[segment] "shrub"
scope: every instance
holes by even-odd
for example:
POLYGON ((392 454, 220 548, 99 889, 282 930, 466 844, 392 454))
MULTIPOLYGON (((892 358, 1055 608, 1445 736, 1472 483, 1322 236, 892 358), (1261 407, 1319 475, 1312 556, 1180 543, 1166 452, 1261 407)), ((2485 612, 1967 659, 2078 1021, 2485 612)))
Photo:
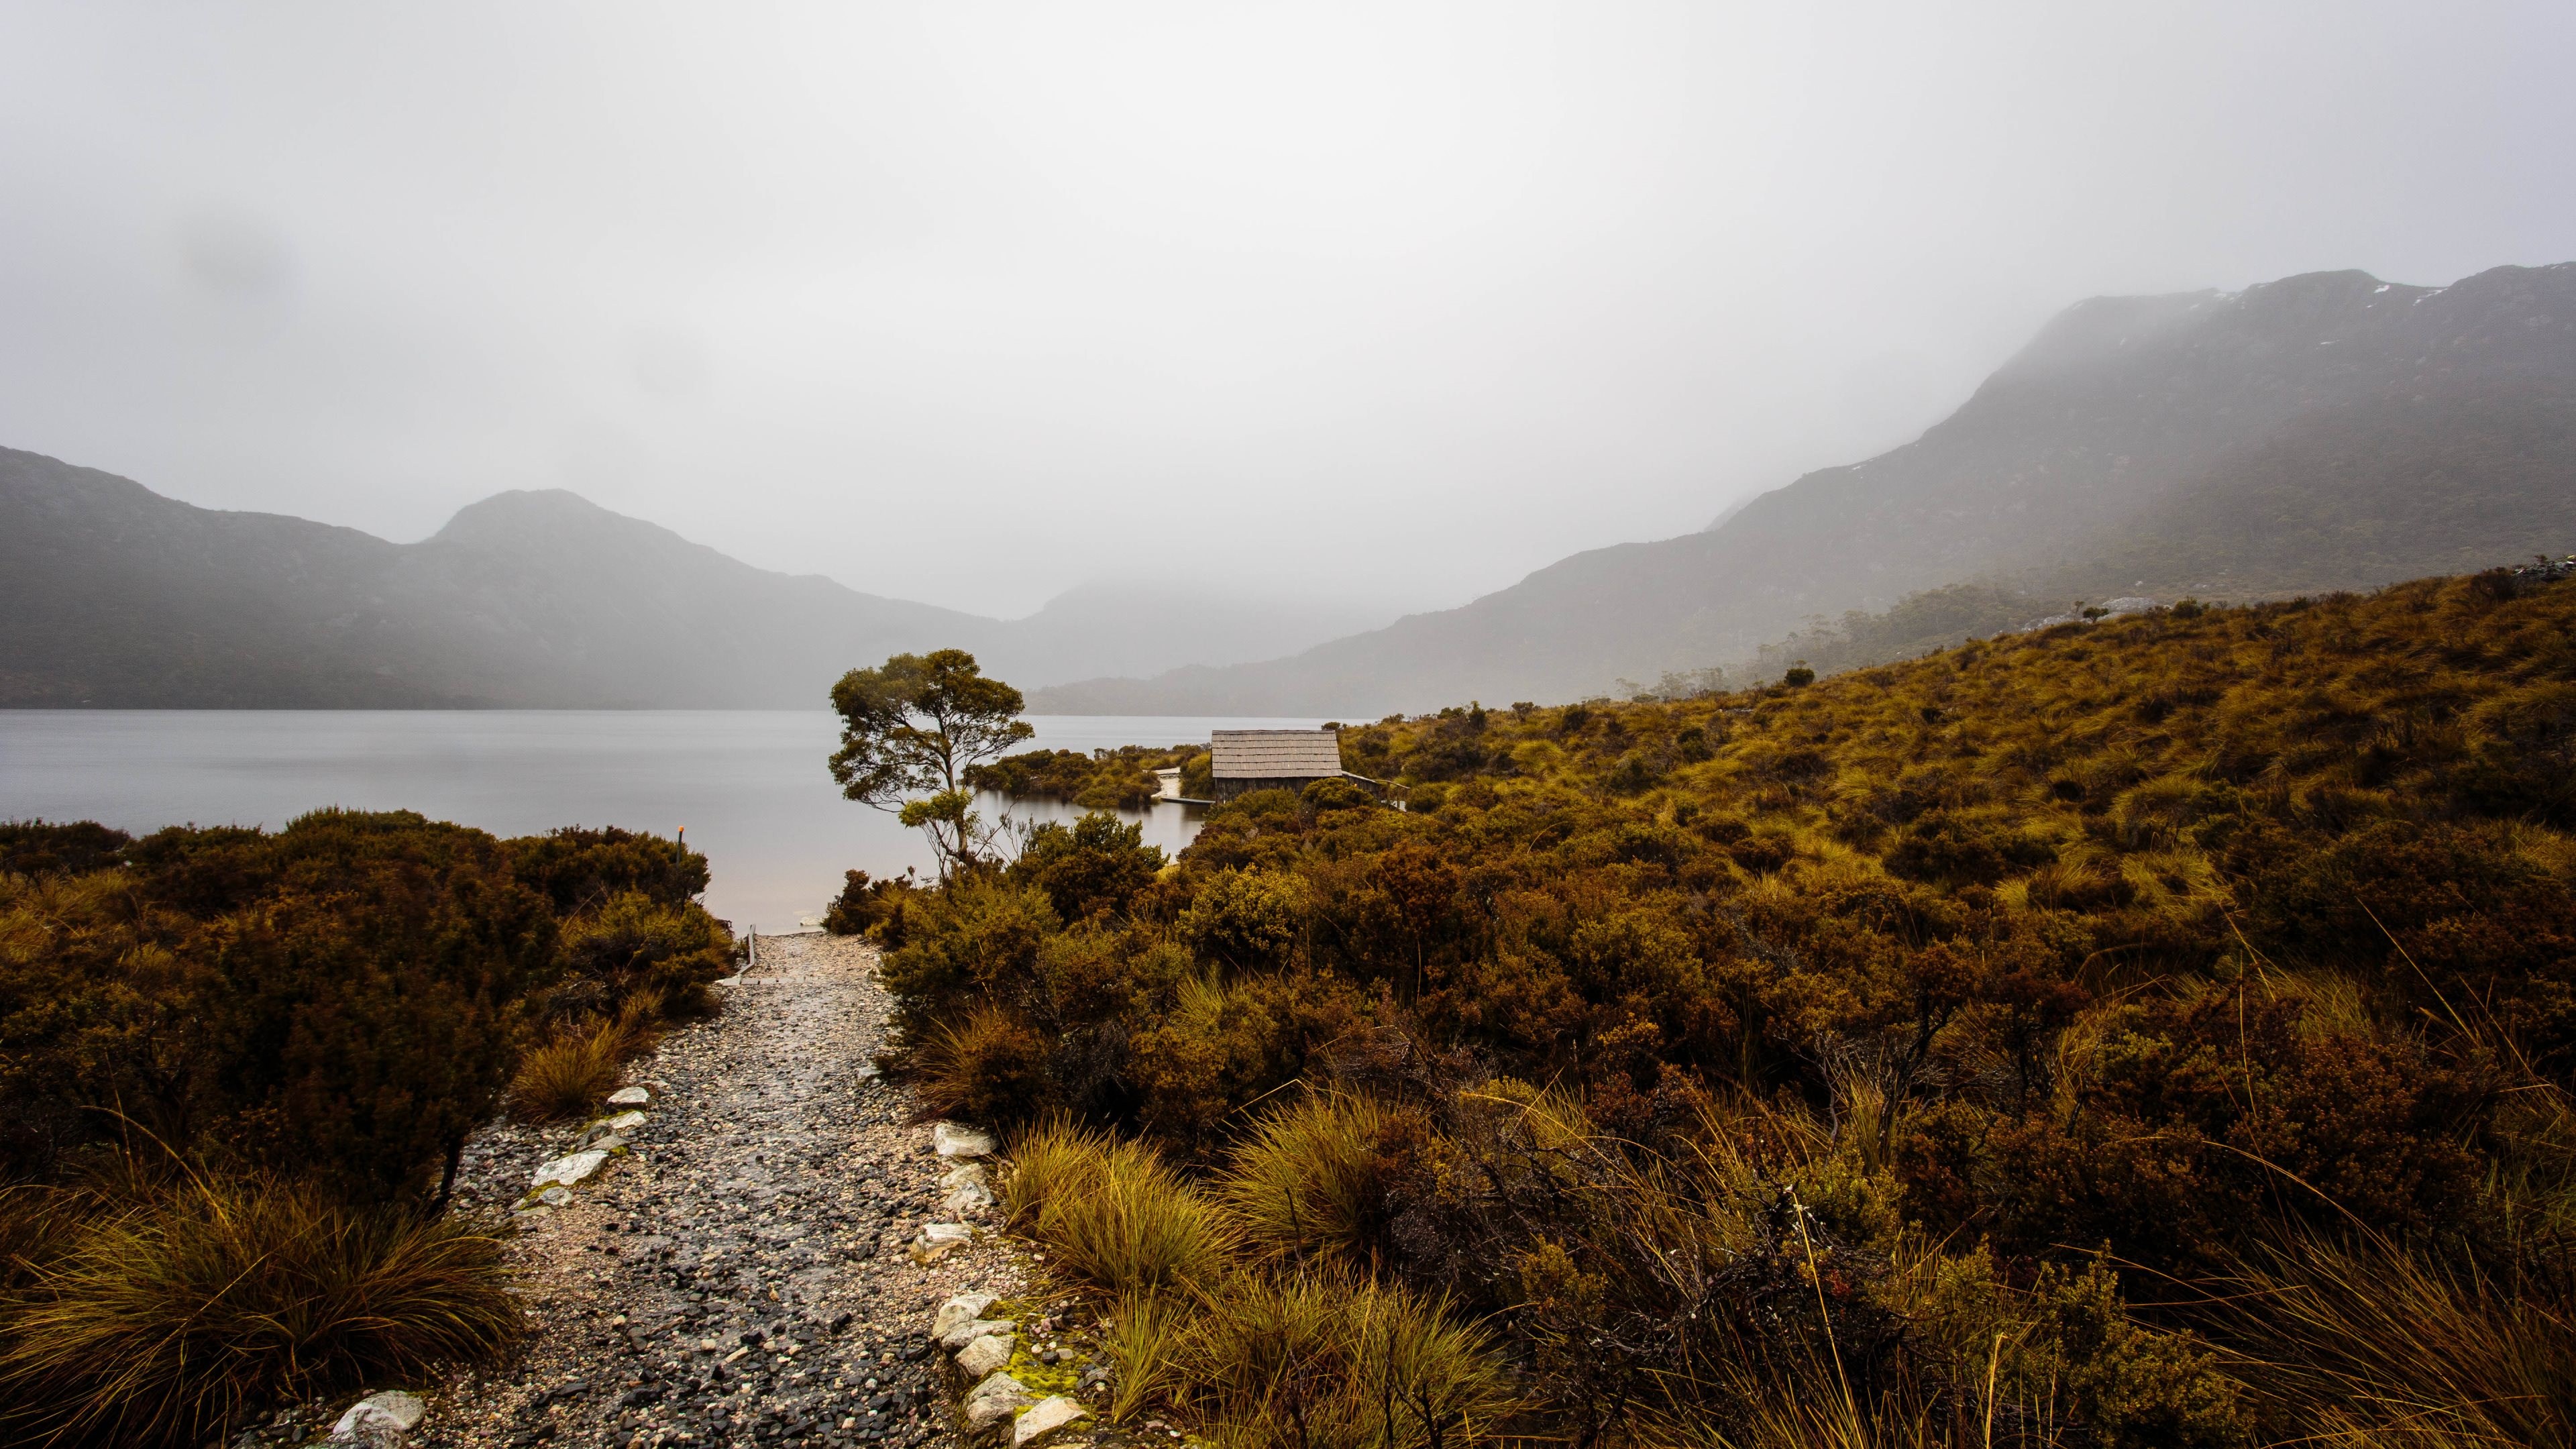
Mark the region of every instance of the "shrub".
POLYGON ((931 1041, 916 1054, 914 1078, 923 1111, 1008 1128, 1041 1110, 1050 1097, 1045 1069, 1048 1044, 1040 1035, 1000 1008, 978 1007, 960 1023, 941 1023, 931 1041))
MULTIPOLYGON (((307 1188, 256 1179, 191 1176, 133 1199, 81 1199, 77 1229, 50 1232, 44 1251, 25 1260, 0 1302, 0 1423, 13 1443, 48 1441, 193 1446, 236 1429, 244 1412, 279 1397, 300 1397, 417 1378, 435 1366, 491 1359, 522 1332, 521 1308, 508 1289, 497 1239, 467 1221, 422 1218, 407 1209, 346 1207, 307 1188)), ((36 1194, 0 1207, 18 1218, 67 1210, 62 1195, 36 1194)))
POLYGON ((846 871, 844 888, 828 906, 822 919, 823 929, 834 935, 867 935, 889 948, 900 947, 904 938, 904 913, 918 890, 908 868, 903 876, 872 881, 864 871, 846 871))
POLYGON ((1165 865, 1161 849, 1141 844, 1142 828, 1103 811, 1091 811, 1079 819, 1071 829, 1051 821, 1033 828, 1007 873, 1011 879, 1033 884, 1043 891, 1060 918, 1075 922, 1096 914, 1123 914, 1165 865))
POLYGON ((583 1013, 623 1014, 631 1001, 651 1002, 651 1016, 703 1017, 716 1009, 711 984, 731 973, 734 941, 725 927, 694 902, 667 904, 639 891, 623 891, 563 925, 557 958, 565 977, 550 994, 548 1006, 555 1015, 583 1013))
POLYGON ((1300 791, 1299 798, 1301 805, 1310 812, 1320 815, 1336 811, 1373 808, 1379 801, 1366 787, 1348 779, 1329 778, 1313 781, 1300 791))
MULTIPOLYGON (((1321 811, 1274 791, 1213 811, 1192 849, 1124 905, 1065 928, 1059 911, 956 897, 934 989, 904 995, 920 1034, 993 1006, 1043 1044, 1045 1104, 1207 1168, 1261 1272, 1347 1270, 1496 1316, 1542 1405, 1530 1433, 1711 1442, 2226 1442, 2246 1403, 2219 1383, 2271 1330, 2184 1304, 2272 1233, 2321 1244, 2370 1231, 2508 1285, 2541 1273, 2576 1214, 2576 1132, 2556 1109, 2576 1067, 2576 840, 2567 827, 2576 731, 2576 587, 2427 580, 2361 598, 2153 614, 1993 638, 1917 660, 1726 696, 1389 719, 1344 732, 1346 756, 1418 808, 1321 811), (1914 1264, 1936 1260, 1980 1281, 2008 1341, 1934 1345, 1914 1264), (1344 1123, 1293 1118, 1295 1093, 1364 1094, 1385 1114, 1363 1164, 1344 1123), (2106 1242, 2143 1300, 2131 1310, 2093 1256, 2106 1242), (1481 1082, 1497 1077, 1562 1084, 1555 1106, 1481 1082)), ((2412 1379, 2393 1361, 2352 1368, 2398 1403, 2451 1405, 2421 1422, 2467 1424, 2464 1380, 2412 1379)), ((2318 1432, 2392 1438, 2386 1423, 2317 1411, 2318 1432)))
POLYGON ((1292 876, 1223 870, 1204 884, 1178 921, 1179 933, 1202 955, 1244 972, 1283 966, 1302 936, 1307 903, 1302 883, 1292 876))
POLYGON ((132 836, 90 821, 51 823, 39 819, 26 821, 0 821, 0 873, 31 875, 47 874, 80 875, 114 867, 132 836))

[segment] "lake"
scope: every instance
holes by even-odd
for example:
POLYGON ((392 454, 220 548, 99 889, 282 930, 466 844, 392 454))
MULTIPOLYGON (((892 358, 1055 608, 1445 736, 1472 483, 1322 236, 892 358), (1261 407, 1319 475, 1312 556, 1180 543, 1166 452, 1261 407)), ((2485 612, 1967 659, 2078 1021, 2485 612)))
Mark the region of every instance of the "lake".
MULTIPOLYGON (((821 711, 98 711, 0 710, 0 819, 94 819, 138 834, 168 824, 280 826, 311 808, 406 809, 512 836, 568 825, 616 825, 668 835, 681 828, 712 863, 708 907, 740 929, 791 930, 820 913, 852 867, 879 877, 932 866, 918 833, 901 828, 891 815, 842 800, 824 762, 837 746, 838 717, 821 711)), ((1079 749, 1205 741, 1213 728, 1316 728, 1322 720, 1031 715, 1036 737, 1025 748, 1079 749)), ((1176 852, 1196 833, 1200 809, 1172 803, 1133 813, 1151 843, 1176 852)), ((1024 821, 1078 817, 1071 807, 984 797, 983 813, 1024 821)))

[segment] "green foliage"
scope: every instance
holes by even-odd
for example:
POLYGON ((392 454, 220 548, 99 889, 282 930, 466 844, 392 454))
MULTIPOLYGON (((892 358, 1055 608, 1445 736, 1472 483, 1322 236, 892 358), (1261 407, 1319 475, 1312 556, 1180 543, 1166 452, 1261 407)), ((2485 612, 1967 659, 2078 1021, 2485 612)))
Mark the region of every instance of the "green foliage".
POLYGON ((525 1044, 555 1023, 593 1017, 624 1022, 630 1047, 660 1018, 706 1009, 705 983, 724 972, 732 940, 685 892, 704 879, 704 862, 667 841, 620 831, 570 831, 514 842, 410 814, 318 811, 280 831, 170 829, 121 847, 107 868, 76 876, 0 874, 0 1149, 13 1176, 51 1177, 88 1152, 151 1138, 178 1152, 308 1180, 356 1203, 421 1201, 438 1195, 467 1133, 498 1106, 525 1044))
POLYGON ((1021 693, 1001 681, 984 678, 971 653, 953 649, 891 656, 881 668, 849 670, 832 688, 832 703, 843 722, 840 748, 828 763, 846 798, 897 814, 907 827, 923 829, 941 860, 943 873, 977 863, 982 845, 980 821, 972 810, 968 771, 1032 735, 1033 729, 1017 717, 1025 705, 1021 693))
POLYGON ((836 935, 866 935, 892 946, 901 944, 903 916, 916 889, 909 868, 903 876, 873 881, 864 871, 846 871, 844 889, 829 904, 821 921, 826 932, 836 935))
POLYGON ((558 915, 587 912, 622 894, 638 894, 659 905, 678 909, 704 893, 710 880, 707 857, 659 837, 615 827, 597 828, 572 827, 505 842, 517 879, 548 897, 558 915))
POLYGON ((1030 831, 1006 875, 1034 884, 1045 893, 1060 918, 1077 922, 1097 914, 1124 915, 1166 864, 1160 848, 1142 845, 1142 825, 1125 823, 1106 811, 1095 810, 1085 814, 1070 829, 1053 821, 1040 824, 1030 831))

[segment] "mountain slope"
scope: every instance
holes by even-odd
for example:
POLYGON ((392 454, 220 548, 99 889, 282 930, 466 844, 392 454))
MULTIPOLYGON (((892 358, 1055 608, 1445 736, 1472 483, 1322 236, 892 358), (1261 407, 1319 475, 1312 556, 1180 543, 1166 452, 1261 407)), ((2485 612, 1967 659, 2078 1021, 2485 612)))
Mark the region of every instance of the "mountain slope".
POLYGON ((2370 584, 2516 557, 2565 538, 2576 469, 2566 418, 2576 395, 2576 265, 2495 269, 2442 289, 2386 285, 2358 271, 2304 275, 2238 292, 2092 300, 2069 309, 1923 438, 1859 465, 1820 470, 1750 502, 1705 533, 1578 554, 1473 603, 1259 665, 1178 671, 1149 681, 1094 680, 1039 692, 1035 708, 1132 712, 1382 711, 1469 699, 1572 699, 1669 670, 1739 660, 1818 615, 1886 608, 1912 593, 1981 578, 2030 587, 2250 593, 2370 584))
POLYGON ((360 708, 471 707, 818 708, 841 671, 901 651, 953 646, 975 650, 993 675, 1023 683, 1275 653, 1367 622, 1346 610, 1276 611, 1181 593, 1103 587, 1074 590, 1027 619, 1004 621, 857 592, 827 578, 771 573, 562 491, 506 492, 464 508, 433 538, 409 546, 291 517, 203 509, 160 496, 132 481, 26 452, 0 449, 0 706, 360 708))

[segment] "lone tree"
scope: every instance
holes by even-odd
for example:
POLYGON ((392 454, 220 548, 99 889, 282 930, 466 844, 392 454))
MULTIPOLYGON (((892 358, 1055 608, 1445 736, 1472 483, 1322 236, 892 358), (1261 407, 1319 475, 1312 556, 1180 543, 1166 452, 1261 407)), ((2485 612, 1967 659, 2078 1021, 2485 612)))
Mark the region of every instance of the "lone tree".
POLYGON ((947 648, 924 655, 896 654, 879 668, 850 670, 834 686, 831 701, 843 720, 842 747, 830 759, 830 770, 847 798, 897 814, 903 825, 924 830, 937 855, 943 879, 978 860, 981 826, 962 776, 970 766, 990 761, 1035 732, 1017 717, 1025 705, 1021 691, 983 675, 971 653, 947 648))

